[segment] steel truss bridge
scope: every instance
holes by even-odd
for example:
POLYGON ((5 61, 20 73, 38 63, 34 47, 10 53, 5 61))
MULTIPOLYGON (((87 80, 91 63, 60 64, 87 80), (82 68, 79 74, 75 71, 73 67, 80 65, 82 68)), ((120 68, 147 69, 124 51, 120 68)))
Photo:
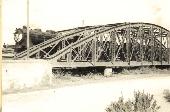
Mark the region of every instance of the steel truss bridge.
MULTIPOLYGON (((170 65, 170 31, 158 25, 147 23, 115 23, 117 24, 112 24, 93 26, 80 27, 72 29, 60 31, 60 33, 53 38, 43 42, 37 45, 35 45, 29 48, 29 57, 36 59, 44 59, 49 61, 55 67, 79 67, 102 66, 108 67, 121 66, 132 66, 155 65, 170 65)), ((25 59, 27 56, 27 50, 20 53, 16 54, 16 59, 25 59)))

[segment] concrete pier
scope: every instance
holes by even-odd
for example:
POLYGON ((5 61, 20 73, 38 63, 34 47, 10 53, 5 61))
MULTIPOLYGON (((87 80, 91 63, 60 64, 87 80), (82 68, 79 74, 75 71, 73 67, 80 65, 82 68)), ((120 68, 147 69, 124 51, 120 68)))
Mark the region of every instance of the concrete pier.
POLYGON ((105 68, 104 72, 104 76, 108 77, 111 76, 112 76, 112 68, 105 68))

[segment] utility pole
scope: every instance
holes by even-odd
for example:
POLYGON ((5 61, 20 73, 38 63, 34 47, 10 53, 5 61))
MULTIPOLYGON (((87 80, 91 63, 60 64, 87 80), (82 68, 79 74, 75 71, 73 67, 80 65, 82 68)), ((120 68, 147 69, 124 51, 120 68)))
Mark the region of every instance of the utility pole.
POLYGON ((84 18, 82 21, 82 27, 84 27, 84 18))
POLYGON ((29 0, 27 0, 27 59, 29 59, 29 46, 30 48, 29 43, 29 0))

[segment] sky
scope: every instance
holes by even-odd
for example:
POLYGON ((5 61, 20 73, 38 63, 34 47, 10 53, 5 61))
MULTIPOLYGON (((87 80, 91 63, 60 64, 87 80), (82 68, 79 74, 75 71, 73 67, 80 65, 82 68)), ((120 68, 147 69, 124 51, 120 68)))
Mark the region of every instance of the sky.
MULTIPOLYGON (((40 28, 45 31, 47 29, 54 30, 58 30, 67 29, 75 27, 82 26, 82 22, 84 19, 84 26, 89 25, 93 25, 110 24, 120 22, 145 22, 157 24, 162 26, 170 30, 170 17, 169 13, 170 9, 169 4, 170 4, 170 0, 29 0, 30 5, 30 11, 29 9, 30 15, 29 20, 31 28, 40 28)), ((16 28, 23 27, 21 26, 26 25, 26 9, 27 0, 2 0, 2 43, 14 44, 13 34, 16 28)))

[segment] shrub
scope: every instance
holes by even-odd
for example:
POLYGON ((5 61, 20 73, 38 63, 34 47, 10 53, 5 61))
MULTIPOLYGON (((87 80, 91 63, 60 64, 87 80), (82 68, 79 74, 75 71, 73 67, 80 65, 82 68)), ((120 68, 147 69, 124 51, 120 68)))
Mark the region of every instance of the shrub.
POLYGON ((120 99, 116 102, 112 102, 106 109, 107 112, 157 112, 159 110, 160 106, 158 106, 156 100, 154 100, 153 95, 147 94, 143 93, 145 92, 141 92, 137 91, 139 92, 134 92, 134 99, 132 100, 129 99, 128 101, 124 101, 124 100, 123 96, 119 98, 120 99))
POLYGON ((164 98, 169 102, 170 102, 170 91, 166 89, 165 89, 163 93, 164 94, 164 98))

